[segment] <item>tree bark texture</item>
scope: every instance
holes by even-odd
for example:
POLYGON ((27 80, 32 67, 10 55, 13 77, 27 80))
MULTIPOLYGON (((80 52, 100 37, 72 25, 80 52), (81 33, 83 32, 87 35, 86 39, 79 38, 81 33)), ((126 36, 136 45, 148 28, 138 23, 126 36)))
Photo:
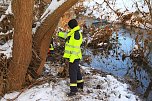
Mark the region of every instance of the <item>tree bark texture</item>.
POLYGON ((32 54, 32 24, 33 12, 34 0, 13 0, 12 3, 13 7, 14 19, 15 20, 14 27, 13 45, 12 60, 10 63, 8 70, 9 70, 8 78, 9 88, 8 90, 14 90, 21 89, 25 81, 25 77, 27 72, 27 69, 30 63, 32 54))
POLYGON ((62 17, 65 12, 69 9, 76 3, 79 1, 77 0, 67 0, 66 2, 59 7, 51 14, 47 17, 38 29, 35 34, 33 40, 33 48, 35 52, 37 55, 36 57, 34 53, 32 56, 32 60, 30 64, 29 70, 32 71, 36 72, 37 76, 41 75, 42 71, 44 67, 44 63, 45 63, 48 50, 49 46, 50 40, 55 29, 59 21, 60 17, 62 17))

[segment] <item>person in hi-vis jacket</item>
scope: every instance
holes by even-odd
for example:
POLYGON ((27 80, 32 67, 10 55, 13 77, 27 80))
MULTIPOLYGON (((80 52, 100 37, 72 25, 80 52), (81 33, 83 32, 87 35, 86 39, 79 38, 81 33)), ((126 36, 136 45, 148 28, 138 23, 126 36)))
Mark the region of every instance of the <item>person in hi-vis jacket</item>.
POLYGON ((68 95, 66 96, 70 96, 77 95, 75 94, 79 91, 83 91, 83 88, 84 82, 82 78, 82 75, 81 75, 79 63, 80 59, 82 59, 82 55, 80 45, 81 47, 82 41, 82 35, 80 31, 80 26, 78 26, 78 21, 77 23, 76 19, 72 19, 68 22, 68 26, 69 26, 71 30, 67 33, 61 32, 58 33, 58 36, 65 39, 66 40, 65 45, 64 53, 63 58, 64 58, 68 59, 69 63, 69 69, 70 85, 70 92, 66 94, 68 95))

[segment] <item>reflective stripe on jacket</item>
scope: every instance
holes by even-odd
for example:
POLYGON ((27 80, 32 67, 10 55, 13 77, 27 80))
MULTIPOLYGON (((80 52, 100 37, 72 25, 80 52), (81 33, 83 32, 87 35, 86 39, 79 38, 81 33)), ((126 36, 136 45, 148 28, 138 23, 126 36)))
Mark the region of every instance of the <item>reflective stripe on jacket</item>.
POLYGON ((52 44, 50 44, 49 50, 54 50, 54 48, 52 44))

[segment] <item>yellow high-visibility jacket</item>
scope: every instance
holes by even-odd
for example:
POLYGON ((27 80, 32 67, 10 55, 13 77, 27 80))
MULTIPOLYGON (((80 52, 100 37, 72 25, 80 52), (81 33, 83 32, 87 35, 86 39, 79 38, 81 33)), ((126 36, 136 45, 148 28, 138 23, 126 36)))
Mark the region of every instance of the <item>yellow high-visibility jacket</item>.
POLYGON ((65 48, 63 57, 66 58, 70 59, 69 60, 69 62, 73 63, 75 59, 82 59, 82 55, 80 45, 81 47, 82 41, 82 35, 80 31, 80 26, 78 26, 74 27, 74 28, 70 30, 70 32, 66 34, 67 33, 61 32, 59 32, 58 35, 60 37, 66 39, 65 48), (78 38, 75 37, 79 36, 78 37, 78 38))

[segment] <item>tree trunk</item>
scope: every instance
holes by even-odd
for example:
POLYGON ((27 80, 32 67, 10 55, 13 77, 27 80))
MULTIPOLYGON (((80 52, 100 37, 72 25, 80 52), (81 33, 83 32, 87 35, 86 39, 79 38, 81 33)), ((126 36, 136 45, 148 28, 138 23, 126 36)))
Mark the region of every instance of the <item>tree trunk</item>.
POLYGON ((30 63, 32 54, 32 20, 33 12, 34 0, 28 0, 28 3, 27 0, 14 0, 12 1, 14 17, 15 22, 14 27, 13 45, 12 60, 10 63, 8 70, 9 70, 8 78, 9 90, 14 90, 21 89, 25 81, 25 77, 27 72, 27 69, 30 63))
POLYGON ((39 77, 37 76, 41 75, 44 65, 44 64, 46 60, 46 56, 48 51, 50 40, 55 29, 61 16, 76 3, 79 1, 77 0, 67 0, 67 1, 55 10, 52 14, 48 16, 38 29, 35 34, 33 40, 33 45, 34 51, 32 56, 32 60, 30 64, 30 65, 29 69, 31 73, 36 72, 34 77, 39 77), (35 52, 37 55, 37 56, 34 54, 35 52))

